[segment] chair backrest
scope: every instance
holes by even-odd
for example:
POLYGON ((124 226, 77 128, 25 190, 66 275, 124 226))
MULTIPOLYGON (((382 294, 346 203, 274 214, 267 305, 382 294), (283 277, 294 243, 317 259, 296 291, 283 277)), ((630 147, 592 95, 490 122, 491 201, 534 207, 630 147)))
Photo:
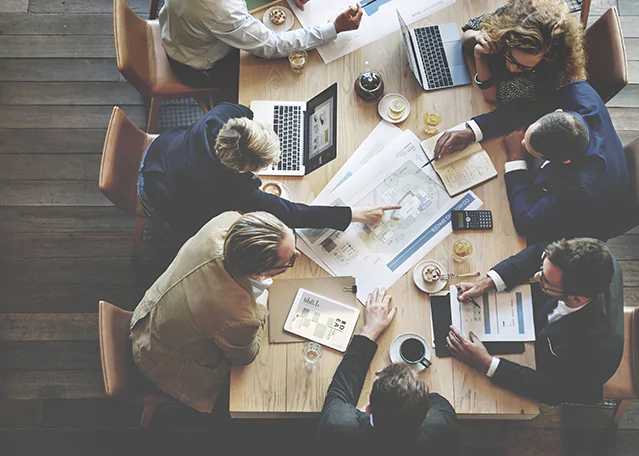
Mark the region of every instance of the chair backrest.
POLYGON ((604 397, 612 399, 629 399, 639 397, 639 307, 624 307, 624 350, 623 357, 619 366, 613 377, 607 381, 604 387, 604 397))
POLYGON ((129 214, 135 215, 138 207, 137 184, 140 163, 145 150, 155 136, 147 134, 136 127, 117 105, 113 110, 106 135, 102 157, 99 181, 99 188, 114 205, 129 214))
POLYGON ((131 376, 132 370, 135 366, 133 361, 129 339, 129 327, 133 313, 119 308, 105 301, 100 301, 98 309, 99 327, 99 338, 100 352, 103 376, 107 396, 124 398, 130 395, 132 387, 131 376))
POLYGON ((625 46, 617 9, 612 7, 587 29, 585 35, 585 45, 587 57, 587 67, 589 82, 606 103, 628 84, 628 75, 625 46))
POLYGON ((113 17, 116 60, 118 69, 123 76, 138 92, 147 97, 151 97, 151 73, 149 53, 148 22, 136 15, 124 0, 113 0, 113 17))

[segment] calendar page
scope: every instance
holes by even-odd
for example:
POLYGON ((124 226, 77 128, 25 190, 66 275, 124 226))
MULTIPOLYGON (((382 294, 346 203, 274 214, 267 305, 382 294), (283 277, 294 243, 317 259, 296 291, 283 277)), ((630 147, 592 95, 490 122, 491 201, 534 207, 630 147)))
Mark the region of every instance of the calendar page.
POLYGON ((284 330, 313 341, 342 352, 346 350, 359 316, 359 309, 344 304, 317 294, 302 288, 299 288, 284 326, 284 330))

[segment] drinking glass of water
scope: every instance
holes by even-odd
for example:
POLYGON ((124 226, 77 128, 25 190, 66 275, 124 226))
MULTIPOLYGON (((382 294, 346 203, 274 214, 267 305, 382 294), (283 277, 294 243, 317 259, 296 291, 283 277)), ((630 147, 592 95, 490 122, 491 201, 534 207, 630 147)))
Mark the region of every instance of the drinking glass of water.
POLYGON ((322 357, 322 349, 321 345, 315 342, 307 342, 303 347, 302 353, 305 366, 308 368, 313 368, 322 357))

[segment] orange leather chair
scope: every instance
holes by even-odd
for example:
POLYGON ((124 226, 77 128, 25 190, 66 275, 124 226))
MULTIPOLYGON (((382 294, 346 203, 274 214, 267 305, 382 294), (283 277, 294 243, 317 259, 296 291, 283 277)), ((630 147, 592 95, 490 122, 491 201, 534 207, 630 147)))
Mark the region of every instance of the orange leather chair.
POLYGON ((120 399, 143 406, 143 410, 140 423, 140 427, 147 427, 158 406, 169 404, 173 401, 169 397, 154 391, 154 387, 138 370, 133 359, 131 343, 129 337, 130 331, 129 327, 133 313, 124 310, 104 301, 100 301, 98 310, 99 326, 99 341, 103 378, 107 396, 120 399))
MULTIPOLYGON (((118 69, 122 75, 133 87, 145 97, 151 99, 151 104, 147 128, 147 132, 153 133, 157 122, 162 100, 190 97, 206 99, 217 92, 219 88, 191 88, 178 80, 171 68, 161 42, 161 33, 158 21, 154 20, 147 21, 137 16, 124 0, 113 0, 115 50, 118 69)), ((200 103, 204 111, 208 111, 208 107, 200 103)))
POLYGON ((136 222, 132 247, 132 254, 136 255, 139 251, 146 216, 142 210, 137 194, 137 185, 140 163, 147 146, 158 136, 148 134, 137 128, 117 105, 113 110, 106 136, 102 156, 99 180, 99 187, 102 192, 114 205, 128 214, 136 217, 136 222))
POLYGON ((604 102, 608 102, 612 98, 628 84, 628 73, 625 46, 617 9, 612 7, 587 29, 585 35, 585 46, 587 57, 587 63, 588 79, 590 83, 600 95, 604 102))
POLYGON ((639 307, 624 307, 624 329, 625 333, 624 350, 623 357, 621 363, 613 377, 604 385, 604 397, 607 399, 619 400, 613 418, 613 424, 618 424, 627 408, 633 399, 639 399, 639 307))

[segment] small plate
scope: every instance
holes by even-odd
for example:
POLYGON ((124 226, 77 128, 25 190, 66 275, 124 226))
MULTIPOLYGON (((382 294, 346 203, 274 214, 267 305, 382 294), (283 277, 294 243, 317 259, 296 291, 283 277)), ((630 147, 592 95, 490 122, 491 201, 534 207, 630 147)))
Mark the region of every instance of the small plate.
POLYGON ((413 279, 416 286, 421 290, 426 293, 432 294, 440 291, 447 285, 447 280, 441 280, 441 279, 436 282, 430 283, 425 281, 422 276, 422 269, 427 265, 431 264, 436 266, 442 271, 442 275, 447 274, 447 270, 440 262, 433 260, 424 260, 416 265, 413 270, 413 279))
POLYGON ((280 6, 275 6, 267 9, 264 14, 262 22, 266 27, 275 32, 280 33, 287 31, 291 29, 294 23, 294 19, 293 14, 290 9, 280 6), (286 18, 284 23, 280 25, 273 24, 269 17, 270 12, 276 8, 280 8, 286 12, 286 18))
MULTIPOLYGON (((429 343, 425 339, 425 338, 418 334, 409 332, 398 335, 391 343, 389 353, 391 362, 404 362, 401 357, 399 352, 399 348, 404 341, 405 340, 411 337, 413 337, 421 341, 425 345, 426 349, 426 359, 432 362, 431 357, 431 348, 429 343)), ((427 368, 422 363, 417 363, 415 364, 408 364, 415 368, 419 372, 420 372, 427 368)))
POLYGON ((280 182, 274 181, 264 181, 261 187, 260 186, 260 190, 262 190, 264 186, 270 183, 273 183, 279 185, 282 189, 282 194, 280 197, 287 200, 291 201, 292 199, 292 194, 291 192, 286 185, 280 182))
POLYGON ((378 112, 381 117, 386 121, 394 124, 403 122, 408 116, 410 112, 410 104, 406 98, 402 95, 397 93, 389 93, 380 100, 378 104, 378 112), (405 104, 405 108, 402 117, 396 120, 391 119, 388 115, 389 106, 392 100, 397 98, 401 99, 405 104))

